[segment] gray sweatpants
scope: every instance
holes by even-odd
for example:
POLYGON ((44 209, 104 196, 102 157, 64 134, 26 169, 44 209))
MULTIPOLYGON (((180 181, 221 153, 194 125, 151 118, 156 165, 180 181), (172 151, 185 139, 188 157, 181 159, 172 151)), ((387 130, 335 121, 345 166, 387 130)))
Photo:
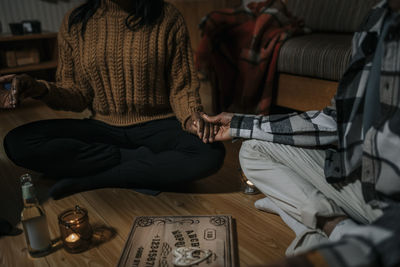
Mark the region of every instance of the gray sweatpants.
POLYGON ((354 220, 360 223, 369 223, 377 218, 382 214, 381 210, 373 209, 364 201, 361 190, 361 183, 357 180, 351 184, 333 186, 325 181, 324 171, 325 151, 316 149, 308 149, 256 140, 249 140, 244 142, 240 151, 240 163, 245 175, 258 189, 272 200, 283 210, 291 216, 305 225, 310 228, 316 228, 317 216, 329 217, 346 214, 354 220))

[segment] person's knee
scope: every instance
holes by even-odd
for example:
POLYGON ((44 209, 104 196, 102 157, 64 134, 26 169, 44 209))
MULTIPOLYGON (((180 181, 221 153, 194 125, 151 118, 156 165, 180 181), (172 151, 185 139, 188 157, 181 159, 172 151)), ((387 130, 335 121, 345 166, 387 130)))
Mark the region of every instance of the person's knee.
POLYGON ((208 144, 201 150, 201 154, 199 162, 199 167, 205 170, 207 170, 207 172, 213 173, 219 170, 222 166, 224 161, 225 155, 225 149, 223 144, 218 142, 219 143, 208 144))
POLYGON ((209 166, 216 171, 219 169, 220 169, 224 162, 225 156, 225 148, 223 144, 219 142, 220 143, 215 143, 211 145, 211 148, 209 152, 208 153, 207 161, 209 162, 209 166))
POLYGON ((239 153, 239 160, 241 168, 244 174, 249 180, 253 182, 258 178, 254 175, 254 171, 257 171, 272 168, 275 164, 275 163, 270 154, 268 146, 274 145, 273 143, 257 140, 248 140, 242 143, 239 153))
POLYGON ((263 141, 255 140, 248 140, 244 142, 243 142, 239 152, 239 159, 240 163, 242 166, 242 168, 253 162, 267 157, 261 148, 261 144, 259 144, 263 141))
POLYGON ((247 158, 249 158, 250 157, 248 156, 254 152, 253 144, 252 140, 247 140, 249 141, 244 141, 241 146, 239 153, 239 159, 241 163, 244 159, 245 162, 247 158))
POLYGON ((24 166, 26 161, 29 157, 29 152, 25 145, 25 140, 28 133, 24 131, 21 127, 18 127, 8 132, 3 141, 3 146, 5 150, 6 154, 11 161, 20 166, 24 166))

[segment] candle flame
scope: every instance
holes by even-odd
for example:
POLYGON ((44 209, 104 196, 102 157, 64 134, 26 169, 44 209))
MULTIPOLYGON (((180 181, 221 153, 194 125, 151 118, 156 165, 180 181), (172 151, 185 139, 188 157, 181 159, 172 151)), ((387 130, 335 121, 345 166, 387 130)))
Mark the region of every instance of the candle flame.
POLYGON ((79 240, 80 238, 77 234, 73 233, 69 235, 66 239, 67 242, 75 242, 79 240))

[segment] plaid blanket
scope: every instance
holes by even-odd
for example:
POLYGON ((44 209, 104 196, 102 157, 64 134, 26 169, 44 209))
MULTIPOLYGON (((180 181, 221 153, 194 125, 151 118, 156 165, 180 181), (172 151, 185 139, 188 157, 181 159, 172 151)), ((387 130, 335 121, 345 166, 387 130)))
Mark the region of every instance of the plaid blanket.
POLYGON ((195 57, 197 68, 209 77, 217 93, 216 97, 219 111, 228 110, 233 110, 237 112, 253 112, 267 115, 270 106, 279 49, 284 41, 291 36, 302 32, 302 23, 289 14, 284 3, 280 0, 268 0, 260 3, 251 3, 245 8, 218 10, 207 15, 200 25, 203 37, 195 57))

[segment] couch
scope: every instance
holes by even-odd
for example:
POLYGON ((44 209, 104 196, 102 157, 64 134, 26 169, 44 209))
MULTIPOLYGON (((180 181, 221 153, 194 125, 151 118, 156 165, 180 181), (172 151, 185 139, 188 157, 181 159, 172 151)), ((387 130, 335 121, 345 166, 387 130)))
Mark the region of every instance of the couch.
MULTIPOLYGON (((336 91, 339 80, 349 63, 351 55, 351 40, 354 32, 362 22, 369 10, 378 0, 284 0, 290 12, 295 16, 304 19, 305 24, 312 32, 306 35, 294 37, 285 42, 281 49, 278 61, 278 75, 273 105, 301 111, 313 109, 320 109, 329 104, 336 91)), ((203 16, 211 11, 228 7, 246 6, 250 2, 260 2, 264 0, 168 0, 177 6, 185 17, 192 40, 193 49, 196 50, 201 38, 198 24, 203 16)), ((213 99, 214 93, 208 80, 202 79, 201 97, 207 111, 212 114, 215 109, 213 99)))
POLYGON ((281 48, 277 66, 279 74, 274 100, 275 105, 302 111, 322 108, 329 104, 336 91, 340 79, 351 59, 351 44, 352 36, 364 19, 371 7, 379 1, 375 0, 286 0, 288 10, 295 16, 304 19, 305 25, 312 30, 311 34, 290 38, 281 48))

